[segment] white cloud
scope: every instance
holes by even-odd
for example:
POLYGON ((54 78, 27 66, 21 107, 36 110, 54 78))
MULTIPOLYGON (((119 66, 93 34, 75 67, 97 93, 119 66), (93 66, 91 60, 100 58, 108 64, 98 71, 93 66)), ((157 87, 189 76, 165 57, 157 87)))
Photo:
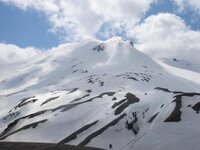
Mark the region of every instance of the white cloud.
POLYGON ((174 1, 176 5, 178 5, 181 11, 183 11, 187 9, 188 9, 188 7, 192 8, 190 9, 198 13, 200 13, 200 1, 198 0, 171 0, 174 1))
POLYGON ((3 67, 7 66, 5 65, 11 65, 9 64, 21 62, 33 56, 34 56, 39 53, 39 51, 35 49, 30 47, 26 48, 21 48, 15 45, 10 44, 6 44, 0 43, 0 68, 3 67))
MULTIPOLYGON (((64 31, 64 41, 78 41, 87 38, 94 38, 97 34, 106 38, 116 35, 118 33, 122 34, 125 30, 128 35, 127 36, 135 39, 139 42, 136 46, 140 49, 155 56, 177 56, 187 59, 191 59, 199 61, 198 55, 200 46, 199 42, 200 36, 200 32, 191 30, 180 17, 173 14, 165 13, 161 13, 157 15, 150 16, 144 20, 141 24, 139 24, 140 20, 151 6, 151 4, 155 3, 159 0, 83 0, 44 0, 46 1, 38 0, 0 0, 0 1, 10 5, 13 5, 25 11, 32 9, 44 13, 52 25, 51 32, 57 32, 64 31)), ((200 10, 200 0, 170 0, 177 3, 180 8, 185 9, 187 4, 194 7, 196 11, 200 10)))
POLYGON ((47 0, 43 1, 39 0, 0 0, 0 1, 8 4, 15 5, 15 6, 24 10, 33 9, 44 11, 49 14, 51 13, 58 12, 59 8, 57 7, 56 2, 55 0, 47 0))
POLYGON ((95 35, 100 29, 102 25, 106 22, 113 22, 113 26, 117 26, 114 24, 121 24, 119 23, 125 24, 128 26, 132 26, 140 20, 140 19, 149 8, 152 3, 158 0, 0 0, 2 2, 12 5, 14 5, 21 9, 26 10, 33 9, 45 13, 52 25, 50 31, 54 32, 58 32, 62 29, 66 34, 65 39, 67 41, 81 40, 84 38, 90 38, 95 37, 95 35))
POLYGON ((178 57, 176 58, 191 60, 195 62, 200 62, 199 58, 200 54, 200 32, 191 30, 185 23, 181 18, 173 14, 165 13, 159 13, 161 14, 151 16, 145 19, 143 23, 134 28, 130 34, 130 36, 134 36, 137 40, 138 44, 137 43, 136 47, 145 52, 153 56, 162 57, 168 56, 173 57, 178 57))

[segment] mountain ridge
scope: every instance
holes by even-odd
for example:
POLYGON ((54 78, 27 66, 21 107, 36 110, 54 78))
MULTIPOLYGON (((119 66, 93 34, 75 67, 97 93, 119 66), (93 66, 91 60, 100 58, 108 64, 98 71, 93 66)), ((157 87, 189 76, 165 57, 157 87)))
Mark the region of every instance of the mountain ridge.
POLYGON ((198 118, 199 106, 199 95, 200 83, 195 83, 195 79, 188 80, 181 77, 179 72, 173 68, 170 69, 158 61, 156 61, 146 54, 144 54, 136 49, 131 41, 119 37, 115 37, 106 41, 88 40, 79 44, 71 44, 67 46, 63 46, 60 51, 52 50, 41 54, 33 58, 26 63, 16 67, 15 70, 7 68, 5 73, 0 76, 0 87, 1 91, 0 98, 1 102, 0 123, 0 140, 7 141, 38 142, 67 143, 65 144, 97 147, 105 149, 113 149, 117 150, 126 149, 163 149, 182 149, 186 146, 190 149, 196 149, 199 145, 197 140, 184 142, 184 139, 197 138, 200 134, 196 131, 200 122, 198 118), (171 144, 172 140, 176 139, 178 133, 181 135, 175 143, 171 144), (187 133, 182 132, 182 129, 186 129, 187 133), (175 127, 182 127, 176 131, 175 127), (164 144, 162 138, 166 140, 164 144))

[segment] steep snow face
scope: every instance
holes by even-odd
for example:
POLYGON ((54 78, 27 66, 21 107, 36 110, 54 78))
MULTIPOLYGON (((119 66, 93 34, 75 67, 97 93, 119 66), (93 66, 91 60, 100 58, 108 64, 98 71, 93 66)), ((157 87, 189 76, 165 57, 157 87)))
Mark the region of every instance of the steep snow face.
POLYGON ((41 54, 33 58, 26 63, 1 70, 0 81, 0 99, 1 103, 0 108, 0 140, 7 141, 48 142, 61 143, 66 143, 75 145, 99 147, 99 148, 120 150, 125 149, 169 149, 183 149, 186 145, 188 149, 197 149, 199 146, 198 140, 191 141, 187 139, 198 139, 200 133, 195 131, 198 127, 199 121, 198 117, 200 109, 200 83, 194 81, 199 79, 199 73, 195 73, 182 70, 182 72, 176 68, 170 68, 162 63, 155 61, 135 48, 132 42, 119 37, 115 37, 107 41, 90 40, 77 44, 62 45, 59 51, 55 49, 41 54), (188 78, 183 78, 182 73, 187 73, 188 78), (177 134, 180 134, 179 140, 177 140, 177 134), (192 80, 188 77, 195 77, 192 80))
POLYGON ((164 63, 174 67, 180 68, 182 69, 191 71, 200 73, 200 65, 196 63, 194 63, 191 59, 190 61, 186 60, 183 60, 175 58, 160 58, 160 60, 164 63))

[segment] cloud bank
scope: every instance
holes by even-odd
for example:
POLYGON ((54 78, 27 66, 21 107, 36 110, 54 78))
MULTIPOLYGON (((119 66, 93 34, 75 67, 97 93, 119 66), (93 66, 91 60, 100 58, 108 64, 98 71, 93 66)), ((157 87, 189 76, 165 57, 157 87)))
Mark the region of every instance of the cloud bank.
MULTIPOLYGON (((43 1, 39 0, 0 0, 5 3, 10 5, 14 5, 19 8, 23 10, 27 10, 32 9, 44 13, 47 17, 52 26, 50 31, 55 32, 60 32, 64 33, 63 40, 68 41, 73 41, 77 40, 78 41, 87 38, 94 38, 96 34, 101 28, 105 24, 109 22, 111 26, 115 27, 116 26, 123 25, 131 27, 135 25, 150 7, 152 3, 156 2, 156 0, 96 0, 47 0, 43 1)), ((118 28, 115 29, 118 30, 118 28)))
POLYGON ((185 59, 200 63, 199 57, 200 53, 200 32, 191 30, 190 27, 186 26, 185 22, 179 17, 173 14, 165 13, 161 13, 157 15, 153 15, 145 19, 143 23, 134 28, 130 34, 132 36, 136 37, 137 41, 137 48, 153 56, 162 57, 176 57, 180 59, 185 59))
POLYGON ((200 15, 200 1, 198 0, 172 0, 176 3, 175 4, 179 6, 180 11, 187 11, 188 7, 189 8, 197 13, 199 13, 200 15))
MULTIPOLYGON (((45 14, 51 25, 50 31, 54 33, 62 33, 61 39, 66 42, 80 41, 89 38, 99 38, 105 39, 117 35, 123 35, 136 41, 136 47, 141 50, 153 56, 160 57, 176 57, 182 59, 192 60, 200 63, 198 56, 200 55, 200 31, 194 31, 177 15, 170 13, 160 13, 149 16, 147 18, 143 18, 148 10, 155 4, 162 0, 83 0, 47 0, 43 1, 39 0, 0 0, 0 1, 9 5, 13 5, 24 11, 32 10, 40 12, 45 14)), ((3 60, 12 62, 10 58, 12 57, 13 61, 19 59, 25 59, 31 54, 38 53, 34 50, 25 50, 13 45, 1 45, 0 49, 6 49, 0 59, 3 60)), ((200 13, 200 0, 170 0, 178 6, 181 11, 187 10, 189 6, 196 13, 200 13)))
POLYGON ((6 44, 0 43, 0 54, 1 52, 0 59, 0 68, 3 67, 4 67, 13 63, 19 63, 24 61, 25 60, 38 54, 40 51, 30 47, 26 48, 23 48, 25 49, 19 47, 15 45, 10 44, 6 44))

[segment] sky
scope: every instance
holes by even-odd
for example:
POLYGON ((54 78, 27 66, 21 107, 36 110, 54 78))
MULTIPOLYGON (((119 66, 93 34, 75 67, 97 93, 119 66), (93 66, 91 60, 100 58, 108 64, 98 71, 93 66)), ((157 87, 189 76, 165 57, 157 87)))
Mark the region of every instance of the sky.
POLYGON ((77 42, 87 39, 94 39, 105 40, 115 36, 122 36, 135 42, 136 48, 155 57, 162 56, 179 57, 182 59, 192 60, 198 62, 199 60, 197 53, 200 55, 200 0, 83 0, 47 0, 43 1, 39 0, 0 0, 0 64, 6 64, 6 62, 14 62, 18 60, 22 60, 35 55, 39 54, 44 51, 58 48, 59 50, 60 45, 77 42))

